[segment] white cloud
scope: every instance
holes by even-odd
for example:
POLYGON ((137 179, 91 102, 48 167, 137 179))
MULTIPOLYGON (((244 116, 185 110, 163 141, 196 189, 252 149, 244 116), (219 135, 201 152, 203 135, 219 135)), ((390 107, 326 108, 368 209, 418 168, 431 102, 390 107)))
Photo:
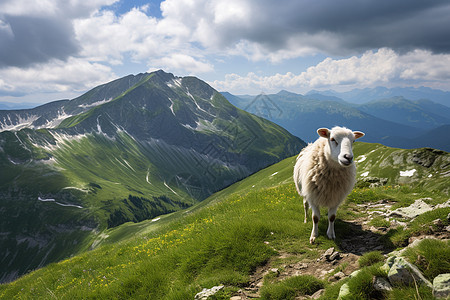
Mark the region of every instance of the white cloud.
POLYGON ((446 89, 450 83, 450 54, 433 54, 429 51, 417 50, 400 55, 390 49, 383 48, 376 51, 368 51, 359 57, 355 56, 339 60, 327 58, 318 64, 297 75, 290 72, 283 74, 278 74, 270 76, 259 76, 253 73, 249 73, 245 76, 234 74, 228 74, 223 81, 216 80, 210 83, 219 90, 240 93, 274 92, 284 89, 295 90, 324 89, 340 87, 349 90, 355 88, 374 87, 379 85, 390 86, 425 86, 446 89))
POLYGON ((151 61, 151 66, 157 66, 157 68, 163 69, 168 71, 177 73, 178 72, 183 72, 188 69, 193 74, 205 73, 209 72, 213 70, 213 66, 209 63, 198 60, 191 56, 185 54, 177 53, 157 59, 151 61))
POLYGON ((83 59, 71 58, 67 61, 54 60, 49 63, 37 65, 31 68, 23 68, 11 67, 0 70, 0 78, 4 78, 0 82, 0 93, 10 92, 11 93, 38 93, 47 92, 51 93, 56 92, 84 92, 89 89, 113 79, 116 78, 110 67, 96 63, 91 63, 83 59))

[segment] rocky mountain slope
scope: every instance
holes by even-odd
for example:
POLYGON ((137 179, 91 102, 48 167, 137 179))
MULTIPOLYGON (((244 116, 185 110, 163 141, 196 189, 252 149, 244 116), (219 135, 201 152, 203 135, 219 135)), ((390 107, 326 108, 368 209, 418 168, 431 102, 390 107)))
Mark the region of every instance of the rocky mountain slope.
POLYGON ((188 207, 204 199, 211 194, 263 168, 298 152, 305 143, 277 125, 232 106, 223 96, 201 80, 193 77, 179 77, 160 71, 147 74, 131 75, 97 87, 76 99, 53 102, 33 109, 12 111, 0 111, 0 200, 1 204, 0 215, 0 281, 8 281, 28 271, 87 249, 103 230, 128 222, 137 222, 188 207))
POLYGON ((295 156, 288 158, 238 182, 185 210, 138 223, 129 223, 104 231, 94 250, 31 273, 10 284, 0 286, 0 298, 33 297, 40 299, 51 297, 84 298, 92 297, 113 298, 192 299, 203 290, 216 291, 215 299, 308 299, 312 297, 322 299, 337 299, 341 291, 347 290, 351 296, 341 294, 342 299, 373 299, 434 299, 432 288, 414 279, 406 284, 395 284, 394 275, 406 271, 400 262, 406 260, 415 265, 426 280, 432 282, 443 273, 450 273, 450 266, 445 261, 449 254, 449 201, 448 178, 450 170, 450 157, 448 153, 431 149, 417 149, 407 150, 391 148, 380 145, 357 142, 354 147, 358 184, 338 211, 336 226, 337 239, 333 241, 326 239, 327 219, 322 217, 319 224, 319 235, 316 245, 308 244, 311 223, 303 223, 302 203, 291 180, 295 156), (402 213, 421 202, 429 208, 411 215, 402 213), (413 241, 423 239, 432 235, 436 240, 418 244, 413 241), (410 245, 405 251, 392 253, 395 248, 403 248, 410 245), (390 284, 378 290, 379 282, 390 284))

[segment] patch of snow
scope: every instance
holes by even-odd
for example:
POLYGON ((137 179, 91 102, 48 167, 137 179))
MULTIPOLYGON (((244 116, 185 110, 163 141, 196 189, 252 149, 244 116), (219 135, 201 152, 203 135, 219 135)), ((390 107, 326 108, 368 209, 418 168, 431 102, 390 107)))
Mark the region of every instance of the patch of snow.
POLYGON ((400 176, 405 177, 412 177, 416 171, 416 169, 411 169, 413 170, 400 171, 400 176))
POLYGON ((359 156, 357 160, 354 161, 357 163, 359 163, 364 161, 368 158, 364 155, 360 155, 362 156, 359 156))
POLYGON ((164 181, 164 185, 172 192, 177 195, 179 194, 177 193, 164 181))
POLYGON ((64 187, 63 190, 70 189, 72 189, 80 191, 84 193, 89 193, 89 190, 76 187, 67 186, 69 187, 64 187))
POLYGON ((173 100, 169 97, 168 99, 171 103, 171 105, 169 107, 173 115, 175 116, 175 113, 173 108, 174 104, 173 100))
POLYGON ((159 217, 152 219, 151 222, 155 222, 161 219, 162 218, 159 217))
POLYGON ((61 109, 58 113, 57 117, 51 120, 48 120, 47 123, 41 126, 37 127, 37 129, 44 128, 54 128, 61 124, 61 122, 68 118, 72 116, 66 113, 65 113, 64 109, 61 109))
POLYGON ((132 166, 124 159, 123 161, 124 161, 129 168, 135 172, 136 172, 132 166))
POLYGON ((362 172, 361 177, 367 177, 369 175, 369 171, 363 173, 362 172))
POLYGON ((99 121, 99 117, 101 116, 100 114, 97 118, 97 129, 98 133, 103 134, 99 121))
POLYGON ((84 104, 78 105, 78 107, 83 108, 88 108, 98 106, 109 102, 112 101, 112 98, 108 98, 110 99, 104 99, 100 101, 95 102, 90 104, 84 104))
POLYGON ((16 124, 12 121, 10 116, 8 113, 7 117, 0 121, 0 132, 3 131, 17 131, 24 128, 31 127, 32 127, 32 123, 38 119, 39 117, 36 115, 27 115, 24 119, 20 116, 18 116, 18 123, 16 124))
POLYGON ((146 175, 146 182, 151 185, 152 184, 149 179, 149 168, 146 175))
POLYGON ((53 202, 57 204, 58 205, 66 207, 74 207, 82 209, 84 207, 77 205, 69 204, 65 204, 57 202, 55 199, 50 198, 46 199, 44 198, 38 197, 38 200, 42 202, 53 202))
POLYGON ((430 174, 429 173, 428 178, 431 178, 432 176, 432 174, 430 174))
POLYGON ((274 176, 278 174, 278 172, 276 172, 272 174, 271 173, 270 177, 274 176))

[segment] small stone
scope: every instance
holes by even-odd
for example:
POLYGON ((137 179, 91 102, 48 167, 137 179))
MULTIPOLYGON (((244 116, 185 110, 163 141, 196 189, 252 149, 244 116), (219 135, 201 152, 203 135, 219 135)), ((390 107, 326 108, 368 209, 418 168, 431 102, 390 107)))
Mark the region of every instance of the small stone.
POLYGON ((204 288, 202 291, 196 294, 194 299, 197 300, 207 300, 208 298, 209 297, 215 294, 220 290, 224 288, 223 284, 219 286, 215 286, 209 289, 204 288))
POLYGON ((362 270, 358 269, 360 270, 357 270, 353 272, 348 276, 351 278, 357 276, 357 274, 362 270))
POLYGON ((270 271, 277 274, 277 275, 281 273, 280 272, 278 268, 274 268, 270 269, 270 271))
POLYGON ((376 291, 383 292, 387 292, 392 290, 392 286, 391 285, 385 278, 381 277, 375 277, 374 279, 373 286, 376 291))
POLYGON ((299 263, 301 264, 294 265, 294 268, 298 270, 306 269, 308 266, 306 263, 299 263))
POLYGON ((334 247, 330 247, 332 248, 327 249, 325 252, 323 256, 327 259, 332 255, 334 251, 334 247))
POLYGON ((437 226, 440 227, 444 226, 443 225, 442 220, 440 219, 435 219, 437 220, 433 220, 432 223, 437 226))
POLYGON ((328 260, 331 261, 336 260, 334 259, 338 259, 340 258, 339 256, 339 252, 334 252, 333 254, 329 256, 328 260))
POLYGON ((450 296, 450 273, 445 273, 447 274, 441 274, 434 278, 433 283, 433 296, 437 298, 446 298, 450 296))
POLYGON ((344 274, 341 270, 340 272, 338 272, 333 276, 338 279, 338 280, 344 278, 346 276, 345 273, 344 274))
POLYGON ((316 299, 320 298, 325 292, 325 289, 321 289, 317 291, 312 295, 311 295, 310 299, 316 299))

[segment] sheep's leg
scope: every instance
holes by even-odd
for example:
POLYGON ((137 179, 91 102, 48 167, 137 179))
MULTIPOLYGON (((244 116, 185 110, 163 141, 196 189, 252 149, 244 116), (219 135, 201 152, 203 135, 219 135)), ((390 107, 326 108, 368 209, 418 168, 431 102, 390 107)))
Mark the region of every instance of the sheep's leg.
POLYGON ((318 225, 320 218, 320 211, 319 206, 318 206, 311 204, 310 204, 312 211, 313 228, 311 234, 310 238, 310 242, 312 245, 315 241, 315 240, 318 235, 318 225))
POLYGON ((337 207, 329 208, 328 213, 328 218, 329 222, 327 231, 327 235, 329 239, 335 239, 336 236, 335 235, 334 224, 338 207, 336 206, 337 207))
POLYGON ((309 204, 305 198, 303 199, 304 209, 305 216, 304 219, 304 223, 307 223, 307 216, 309 208, 309 204))

